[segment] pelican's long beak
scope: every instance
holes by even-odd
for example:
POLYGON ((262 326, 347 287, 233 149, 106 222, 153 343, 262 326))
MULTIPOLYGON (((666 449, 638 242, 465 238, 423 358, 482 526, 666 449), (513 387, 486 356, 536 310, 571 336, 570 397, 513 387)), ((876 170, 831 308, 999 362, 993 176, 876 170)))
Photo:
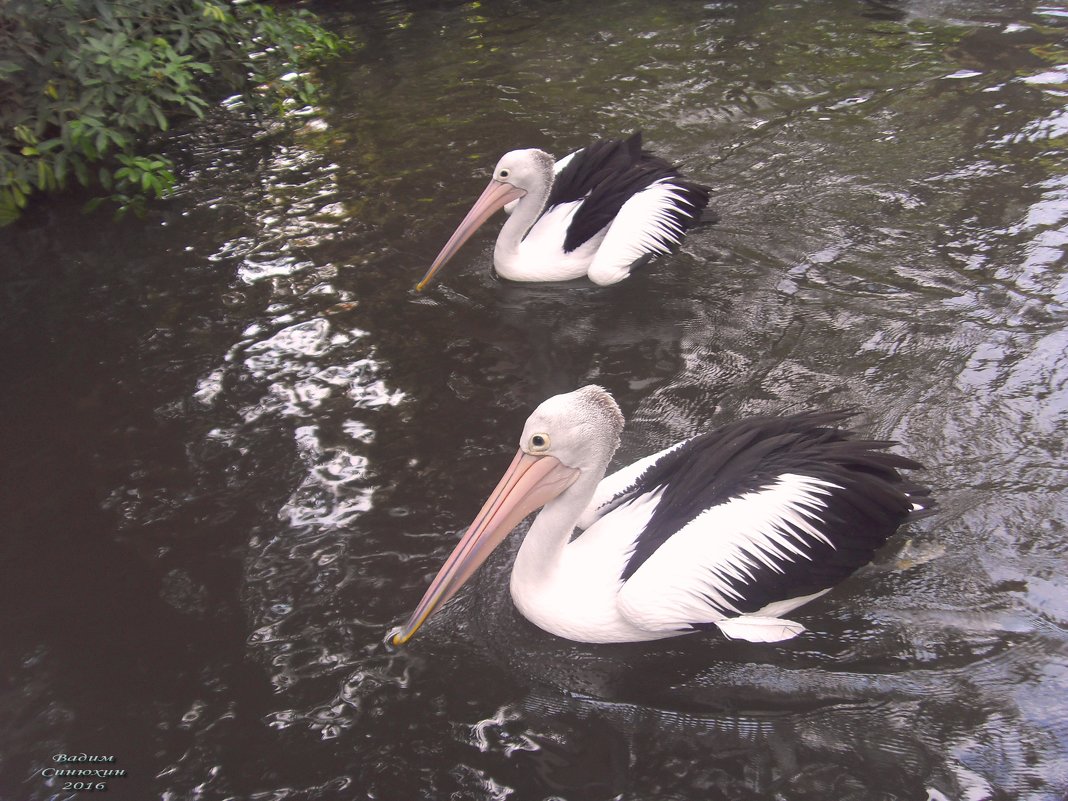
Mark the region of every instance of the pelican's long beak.
POLYGON ((505 538, 527 515, 543 506, 572 485, 579 475, 579 470, 568 467, 552 456, 535 456, 520 450, 469 528, 440 570, 404 626, 391 637, 394 646, 405 644, 436 609, 450 599, 505 538))
POLYGON ((510 202, 524 196, 527 192, 511 184, 494 179, 489 184, 475 203, 436 258, 427 272, 416 286, 416 291, 422 291, 436 273, 459 249, 492 214, 510 202))

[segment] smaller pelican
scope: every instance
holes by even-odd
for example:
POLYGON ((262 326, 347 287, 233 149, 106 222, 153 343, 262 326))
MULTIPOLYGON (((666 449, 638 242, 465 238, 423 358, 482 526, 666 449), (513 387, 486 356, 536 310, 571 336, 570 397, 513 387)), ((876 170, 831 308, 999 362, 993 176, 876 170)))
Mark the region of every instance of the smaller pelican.
MULTIPOLYGON (((673 165, 643 150, 640 131, 625 140, 599 140, 557 162, 548 154, 535 148, 507 152, 495 166, 491 181, 415 288, 420 291, 483 223, 502 207, 511 214, 498 236, 494 252, 494 267, 501 276, 512 281, 558 281, 585 277, 602 286, 626 279, 633 267, 658 254, 666 254, 679 245, 690 227, 699 222, 708 203, 710 189, 683 179, 673 165)), ((714 220, 716 215, 708 211, 703 219, 714 220)))
POLYGON ((934 506, 927 490, 904 479, 897 470, 921 467, 916 462, 885 450, 893 443, 860 439, 837 426, 850 412, 811 413, 743 419, 669 447, 604 478, 605 471, 620 442, 624 419, 612 396, 601 387, 590 386, 545 400, 527 420, 514 460, 404 626, 390 635, 395 646, 407 642, 439 606, 449 600, 515 526, 533 511, 542 508, 521 545, 511 573, 510 588, 514 604, 524 616, 547 632, 576 641, 600 643, 653 640, 716 627, 727 637, 770 643, 797 636, 805 627, 782 616, 820 596, 867 563, 903 522, 934 506))

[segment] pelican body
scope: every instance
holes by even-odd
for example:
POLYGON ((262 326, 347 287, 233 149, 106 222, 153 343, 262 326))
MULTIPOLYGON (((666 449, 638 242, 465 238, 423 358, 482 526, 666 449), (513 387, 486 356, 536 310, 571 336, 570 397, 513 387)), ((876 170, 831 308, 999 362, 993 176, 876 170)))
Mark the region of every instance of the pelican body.
POLYGON ((789 639, 804 631, 804 626, 782 616, 825 593, 866 563, 904 521, 933 506, 927 490, 904 479, 897 470, 921 467, 916 462, 885 450, 893 443, 859 439, 836 425, 851 413, 835 412, 744 419, 686 440, 604 477, 622 435, 623 417, 613 398, 601 387, 589 386, 542 402, 527 421, 511 465, 403 627, 391 635, 394 645, 406 643, 439 606, 451 598, 520 520, 540 508, 516 556, 509 585, 514 604, 525 617, 549 633, 577 641, 599 643, 653 640, 715 627, 730 638, 767 642, 789 639))
MULTIPOLYGON (((416 287, 420 291, 486 220, 503 207, 511 214, 498 236, 494 252, 494 266, 498 274, 512 281, 559 281, 585 277, 602 286, 626 279, 634 266, 657 254, 667 254, 681 243, 688 229, 701 220, 708 203, 710 189, 683 179, 673 165, 643 150, 640 131, 625 140, 600 140, 556 163, 550 154, 537 149, 514 150, 504 155, 496 165, 491 181, 416 287)), ((715 219, 715 214, 706 213, 703 219, 715 219)))

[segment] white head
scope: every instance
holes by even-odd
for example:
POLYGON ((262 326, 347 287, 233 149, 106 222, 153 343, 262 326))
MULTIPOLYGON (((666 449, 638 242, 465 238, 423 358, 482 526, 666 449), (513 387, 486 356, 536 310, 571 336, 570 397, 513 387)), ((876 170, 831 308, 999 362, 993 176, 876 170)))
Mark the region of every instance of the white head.
POLYGON ((502 156, 494 169, 492 180, 510 185, 527 193, 552 185, 554 160, 551 155, 538 149, 531 148, 510 151, 502 156))
POLYGON ((451 597, 485 560, 493 550, 527 515, 552 501, 581 481, 589 492, 588 482, 599 482, 619 443, 624 420, 619 408, 609 393, 600 387, 591 385, 569 393, 555 396, 542 403, 527 420, 518 450, 511 464, 465 534, 442 567, 405 625, 390 635, 395 646, 407 642, 437 608, 451 597))
POLYGON ((599 480, 619 445, 625 417, 608 391, 596 385, 589 385, 572 392, 554 396, 540 404, 527 420, 520 442, 520 450, 533 456, 553 456, 564 465, 585 473, 596 472, 599 480))
POLYGON ((554 160, 549 154, 537 149, 513 150, 505 154, 497 164, 490 182, 440 252, 416 288, 421 291, 444 264, 448 262, 477 229, 499 209, 506 207, 511 211, 517 203, 529 194, 533 195, 539 204, 543 202, 552 184, 554 160))

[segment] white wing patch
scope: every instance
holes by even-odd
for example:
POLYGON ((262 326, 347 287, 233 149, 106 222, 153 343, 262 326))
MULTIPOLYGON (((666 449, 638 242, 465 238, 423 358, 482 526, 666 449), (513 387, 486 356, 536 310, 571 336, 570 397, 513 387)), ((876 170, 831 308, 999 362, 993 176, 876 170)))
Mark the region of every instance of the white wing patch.
MULTIPOLYGON (((753 568, 766 567, 784 573, 780 563, 809 559, 806 548, 814 539, 832 545, 816 526, 826 505, 822 498, 838 485, 808 476, 783 473, 771 487, 744 494, 707 510, 672 536, 640 566, 619 592, 620 613, 640 628, 652 631, 685 631, 691 624, 728 622, 725 634, 746 638, 743 629, 757 636, 763 624, 765 637, 774 634, 775 626, 799 626, 764 615, 748 624, 736 604, 744 599, 745 583, 754 581, 753 568)), ((773 614, 784 614, 816 596, 812 595, 776 604, 773 614)))
POLYGON ((558 175, 567 165, 572 159, 582 152, 583 148, 566 156, 555 162, 554 167, 554 175, 558 175))
POLYGON ((579 528, 586 529, 605 513, 601 508, 617 495, 633 485, 639 476, 649 467, 663 456, 683 446, 693 438, 676 443, 665 449, 643 458, 605 477, 598 485, 589 504, 583 512, 577 524, 579 528))
POLYGON ((669 177, 655 182, 626 201, 609 227, 606 235, 589 267, 588 278, 600 285, 613 284, 627 277, 633 264, 647 254, 667 254, 682 241, 686 232, 671 212, 672 209, 696 212, 696 208, 688 202, 677 186, 671 185, 669 177))

